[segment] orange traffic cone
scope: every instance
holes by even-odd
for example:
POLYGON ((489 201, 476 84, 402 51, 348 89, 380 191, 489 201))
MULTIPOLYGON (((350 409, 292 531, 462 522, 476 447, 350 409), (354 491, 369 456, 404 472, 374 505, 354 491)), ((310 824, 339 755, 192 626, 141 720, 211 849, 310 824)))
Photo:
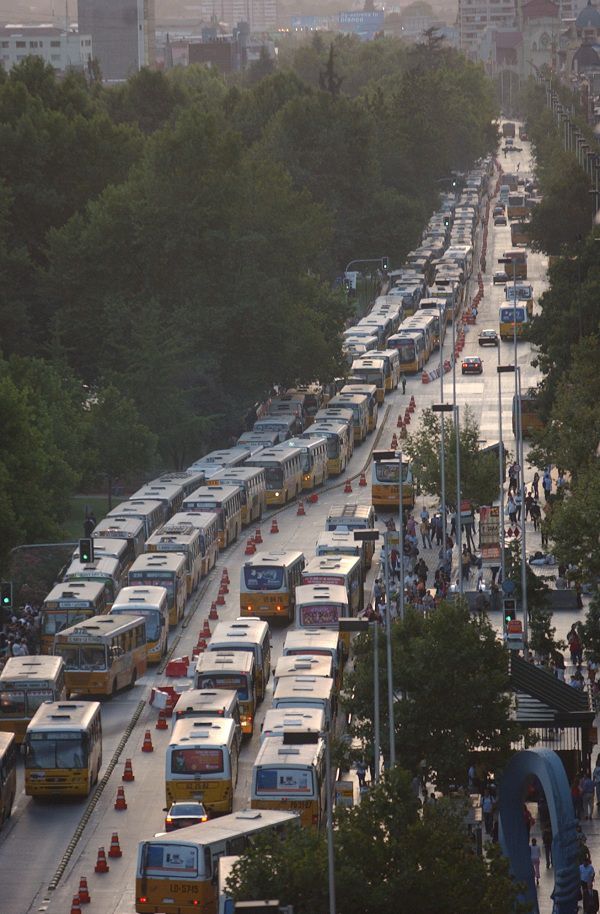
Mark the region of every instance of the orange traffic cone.
POLYGON ((127 782, 131 782, 135 780, 132 766, 132 762, 130 758, 126 758, 125 763, 124 772, 122 776, 122 781, 127 782))
POLYGON ((100 847, 98 850, 97 862, 95 866, 95 872, 99 874, 108 873, 109 871, 109 867, 107 861, 104 847, 100 847))
POLYGON ((227 585, 231 582, 230 581, 228 573, 228 569, 224 566, 222 573, 222 583, 226 583, 227 585))
POLYGON ((224 606, 226 602, 225 599, 225 595, 222 587, 220 587, 218 593, 218 595, 216 601, 215 601, 218 606, 224 606))
MULTIPOLYGON (((161 709, 159 712, 159 715, 155 727, 156 730, 168 730, 168 725, 165 711, 161 709)), ((123 788, 118 788, 121 790, 123 788)))
POLYGON ((70 911, 70 914, 81 914, 80 899, 78 894, 73 896, 72 903, 70 911))
POLYGON ((219 619, 217 608, 216 605, 216 602, 212 602, 211 606, 208 619, 214 621, 219 619))
POLYGON ((109 858, 118 858, 122 857, 122 853, 119 842, 118 833, 112 833, 111 842, 108 854, 109 858))
POLYGON ((261 544, 264 542, 263 541, 260 528, 256 528, 254 539, 255 544, 261 544))
POLYGON ((399 415, 397 421, 397 428, 401 429, 403 426, 403 420, 401 415, 399 415))
POLYGON ((211 636, 211 632, 208 618, 204 618, 203 627, 201 634, 202 638, 209 639, 211 636))
POLYGON ((304 504, 302 500, 298 501, 297 516, 305 516, 305 511, 304 504))
POLYGON ((256 550, 256 548, 252 540, 253 539, 249 539, 246 546, 244 555, 251 555, 255 554, 256 550))
POLYGON ((360 476, 359 485, 360 487, 364 487, 367 486, 367 482, 366 477, 364 472, 361 472, 360 476))
POLYGON ((408 409, 405 411, 404 422, 405 426, 409 425, 411 420, 411 415, 408 409))
POLYGON ((87 879, 85 876, 80 878, 79 891, 78 889, 79 901, 80 904, 86 904, 91 902, 91 898, 89 892, 87 881, 87 879))
POLYGON ((151 733, 149 729, 145 731, 145 734, 141 752, 148 753, 153 752, 153 746, 151 738, 151 733))
POLYGON ((205 639, 199 635, 197 643, 194 648, 193 651, 196 655, 202 652, 206 649, 207 644, 205 639))
MULTIPOLYGON (((126 810, 127 806, 124 789, 121 785, 117 790, 116 801, 115 799, 114 810, 126 810)), ((165 725, 166 723, 166 717, 165 719, 165 725)))
POLYGON ((409 404, 409 408, 412 413, 415 410, 416 406, 414 395, 411 395, 411 398, 409 404))
POLYGON ((220 589, 223 593, 224 594, 228 594, 229 592, 228 582, 226 582, 222 577, 220 585, 220 589))
POLYGON ((275 534, 279 533, 279 530, 277 520, 273 518, 270 531, 271 534, 275 534))
POLYGON ((344 493, 347 494, 352 493, 352 487, 351 480, 347 478, 344 488, 344 493))

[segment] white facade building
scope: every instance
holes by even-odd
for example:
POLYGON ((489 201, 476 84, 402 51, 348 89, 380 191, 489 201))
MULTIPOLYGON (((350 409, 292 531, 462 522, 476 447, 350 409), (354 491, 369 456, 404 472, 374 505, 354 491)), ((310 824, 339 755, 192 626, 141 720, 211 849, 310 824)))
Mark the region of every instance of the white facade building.
POLYGON ((274 31, 277 27, 277 0, 200 0, 199 6, 201 18, 204 22, 223 22, 233 28, 241 22, 247 22, 251 32, 267 32, 274 31))
POLYGON ((64 72, 70 69, 86 70, 93 55, 91 35, 62 30, 51 26, 26 26, 9 25, 0 30, 0 63, 5 70, 10 70, 13 66, 29 56, 40 57, 58 72, 64 72))
POLYGON ((459 46, 469 57, 476 57, 484 32, 488 29, 503 29, 514 28, 516 24, 517 12, 515 0, 459 0, 458 18, 459 40, 459 46))

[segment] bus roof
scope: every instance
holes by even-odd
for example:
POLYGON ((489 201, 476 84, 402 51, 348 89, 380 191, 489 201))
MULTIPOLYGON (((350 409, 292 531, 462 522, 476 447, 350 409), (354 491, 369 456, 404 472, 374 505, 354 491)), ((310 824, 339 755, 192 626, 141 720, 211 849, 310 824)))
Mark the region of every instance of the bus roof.
POLYGON ((217 844, 242 834, 289 823, 299 824, 300 818, 298 814, 276 810, 260 809, 243 809, 229 815, 219 817, 194 826, 190 826, 176 832, 160 833, 152 839, 152 843, 157 843, 158 838, 162 844, 201 846, 217 844))
POLYGON ((9 657, 0 675, 0 684, 4 684, 9 681, 24 683, 55 679, 64 667, 63 657, 48 655, 34 655, 30 656, 9 657))
POLYGON ((131 606, 135 607, 150 606, 155 606, 166 600, 167 596, 166 588, 160 586, 150 585, 142 585, 138 586, 127 586, 122 588, 115 599, 111 611, 114 612, 118 609, 131 606))
POLYGON ((347 423, 338 421, 335 417, 328 419, 324 417, 318 417, 315 421, 307 430, 303 432, 300 438, 327 437, 343 434, 348 428, 347 423))
POLYGON ((256 618, 251 618, 241 617, 232 622, 219 622, 215 628, 208 645, 208 651, 212 649, 211 645, 219 642, 232 644, 255 643, 262 641, 266 634, 268 638, 269 627, 267 622, 256 618))
POLYGON ((198 502, 209 502, 214 501, 217 505, 229 498, 236 496, 239 491, 239 486, 225 486, 218 484, 206 485, 197 489, 184 499, 182 507, 184 511, 198 502))
POLYGON ((340 584, 332 584, 324 583, 322 584, 306 584, 298 585, 295 590, 295 594, 296 606, 301 605, 317 603, 326 603, 333 602, 347 605, 349 598, 345 587, 340 584))
POLYGON ((300 551, 274 551, 258 553, 244 560, 244 567, 256 567, 276 565, 289 565, 301 559, 304 559, 304 554, 300 551))
POLYGON ((102 594, 105 588, 105 584, 98 581, 69 581, 56 585, 45 598, 44 603, 46 605, 50 603, 67 601, 86 602, 94 603, 102 594))
POLYGON ((194 542, 199 536, 199 530, 190 523, 175 523, 169 522, 160 528, 147 539, 146 546, 149 544, 164 547, 165 551, 169 551, 170 545, 180 545, 182 547, 194 542))
POLYGON ((245 481, 256 478, 262 474, 262 467, 248 466, 232 467, 224 468, 217 472, 207 481, 207 485, 211 486, 219 484, 227 485, 228 483, 235 484, 243 484, 245 481))
POLYGON ((320 740, 316 743, 285 744, 283 736, 266 736, 260 747, 254 763, 254 769, 264 765, 281 767, 287 765, 295 767, 300 766, 306 767, 316 765, 324 750, 324 741, 320 740))
POLYGON ((141 519, 131 518, 126 518, 106 517, 97 524, 92 533, 92 537, 96 538, 105 537, 120 539, 131 539, 143 532, 143 523, 141 519))
POLYGON ((355 540, 352 531, 335 531, 325 531, 319 534, 316 542, 317 554, 319 548, 323 548, 330 552, 334 552, 337 547, 340 555, 348 554, 359 555, 364 547, 362 541, 355 540))
POLYGON ((289 448, 287 449, 280 444, 268 449, 264 449, 251 457, 247 462, 249 466, 256 466, 267 465, 271 462, 280 462, 283 460, 290 459, 296 455, 301 455, 300 449, 289 448))
POLYGON ((39 707, 27 728, 28 733, 33 730, 42 732, 69 731, 78 731, 87 728, 101 712, 101 706, 99 702, 93 701, 80 701, 70 700, 55 702, 45 702, 39 707))
POLYGON ((62 641, 70 640, 74 643, 102 642, 105 638, 109 638, 128 630, 140 622, 146 623, 144 618, 133 613, 129 615, 97 615, 89 619, 83 620, 68 628, 64 629, 55 635, 55 640, 62 641))
POLYGON ((281 446, 284 447, 296 448, 302 451, 305 450, 310 450, 318 447, 320 443, 327 444, 327 440, 324 435, 320 437, 314 435, 309 438, 295 437, 283 442, 281 446))
POLYGON ((310 675, 332 677, 332 666, 333 660, 330 655, 308 655, 296 654, 281 656, 277 662, 274 675, 278 681, 282 676, 299 676, 310 675))
POLYGON ((267 736, 287 730, 292 732, 302 730, 310 732, 319 731, 325 729, 325 717, 322 709, 306 707, 292 707, 290 708, 270 708, 266 713, 263 723, 262 732, 267 736))
MULTIPOLYGON (((128 549, 128 544, 126 538, 114 538, 107 536, 100 535, 95 537, 94 548, 94 555, 99 558, 104 557, 109 557, 118 559, 122 558, 128 549)), ((73 560, 79 556, 79 550, 78 548, 73 551, 73 560)))
POLYGON ((115 508, 110 511, 107 516, 109 518, 118 518, 122 517, 126 519, 128 515, 136 517, 140 515, 145 516, 159 509, 164 508, 164 501, 156 499, 149 499, 135 498, 132 496, 126 501, 121 503, 115 508))
POLYGON ((235 465, 237 463, 242 463, 248 455, 247 449, 240 446, 230 448, 214 450, 195 461, 187 470, 194 471, 202 467, 235 465))
POLYGON ((360 382, 349 380, 348 384, 345 384, 340 393, 351 393, 355 392, 359 393, 363 393, 369 396, 375 396, 377 388, 376 385, 364 382, 360 382))
POLYGON ((173 515, 169 522, 170 524, 179 523, 188 523, 199 530, 203 530, 212 525, 218 525, 219 517, 217 513, 213 512, 206 512, 198 513, 182 511, 173 515))
POLYGON ((186 567, 186 559, 183 553, 173 552, 152 552, 145 553, 137 557, 129 570, 129 574, 148 569, 153 570, 169 572, 177 572, 186 567))
POLYGON ((236 690, 218 689, 190 689, 182 693, 175 706, 173 713, 176 718, 187 711, 208 714, 222 714, 233 704, 237 703, 238 698, 236 690))
POLYGON ((327 649, 337 653, 339 646, 339 632, 331 629, 308 628, 304 629, 298 629, 288 632, 285 638, 283 649, 284 654, 288 651, 294 651, 301 650, 310 653, 310 649, 327 649))
POLYGON ((94 558, 94 561, 85 563, 75 558, 70 564, 67 569, 64 576, 65 581, 69 580, 69 575, 75 575, 83 577, 96 578, 101 575, 114 578, 118 573, 120 566, 119 560, 111 556, 100 556, 94 558))
POLYGON ((222 717, 201 719, 187 718, 179 718, 174 725, 169 745, 170 747, 181 746, 186 743, 210 745, 228 746, 236 736, 236 722, 231 718, 222 717))
POLYGON ((183 493, 183 485, 180 483, 172 483, 150 482, 142 487, 130 496, 130 501, 141 499, 144 500, 157 501, 169 504, 175 499, 183 493))
POLYGON ((337 505, 333 505, 329 510, 327 518, 327 523, 337 521, 338 526, 343 527, 345 523, 351 523, 355 526, 357 521, 374 521, 374 509, 371 505, 352 503, 337 505))
POLYGON ((316 555, 308 561, 302 573, 303 577, 313 574, 350 574, 355 568, 360 566, 360 558, 357 556, 353 556, 342 554, 329 554, 324 556, 320 556, 316 555))
POLYGON ((273 698, 275 700, 288 698, 299 699, 330 699, 333 691, 334 681, 331 677, 320 677, 309 675, 303 675, 301 676, 295 676, 283 677, 278 681, 273 698))
POLYGON ((243 673, 252 672, 254 665, 254 657, 252 652, 243 650, 236 650, 233 645, 231 650, 218 647, 210 650, 210 642, 207 650, 198 656, 196 664, 196 672, 202 674, 233 671, 243 673))

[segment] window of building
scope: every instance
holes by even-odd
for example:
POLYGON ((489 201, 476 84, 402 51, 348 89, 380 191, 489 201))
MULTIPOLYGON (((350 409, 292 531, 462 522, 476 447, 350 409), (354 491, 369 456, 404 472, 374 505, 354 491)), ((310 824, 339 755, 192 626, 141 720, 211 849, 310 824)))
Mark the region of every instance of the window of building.
POLYGON ((61 57, 61 55, 59 54, 52 54, 51 56, 51 60, 54 61, 60 61, 61 57))
POLYGON ((24 41, 17 41, 16 44, 16 48, 25 48, 26 46, 26 42, 24 41))
POLYGON ((53 40, 50 42, 50 46, 55 48, 59 48, 61 44, 62 43, 58 40, 53 40))
POLYGON ((38 42, 36 41, 30 41, 29 43, 29 47, 32 48, 37 48, 38 46, 38 42))
POLYGON ((91 39, 87 39, 86 41, 85 39, 85 45, 86 47, 90 47, 91 45, 91 39))
POLYGON ((8 41, 2 41, 1 45, 3 49, 4 48, 9 48, 10 44, 8 41))

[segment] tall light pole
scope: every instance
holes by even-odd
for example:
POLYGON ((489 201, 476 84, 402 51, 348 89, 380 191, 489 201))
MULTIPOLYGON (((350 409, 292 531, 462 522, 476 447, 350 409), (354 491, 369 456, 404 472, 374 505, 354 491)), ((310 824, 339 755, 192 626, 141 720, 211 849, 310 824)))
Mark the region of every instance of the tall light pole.
MULTIPOLYGON (((461 564, 462 546, 462 538, 460 504, 460 443, 458 421, 458 407, 452 404, 441 403, 437 404, 433 404, 431 408, 433 412, 441 414, 441 419, 442 439, 444 430, 443 419, 444 413, 452 413, 455 415, 456 451, 456 496, 457 502, 455 512, 455 527, 458 556, 458 578, 459 592, 463 594, 462 562, 461 564)), ((442 468, 443 474, 446 468, 442 468)))
POLYGON ((499 435, 499 482, 498 487, 500 515, 500 538, 501 560, 501 579, 503 583, 505 579, 505 525, 504 498, 505 466, 505 455, 503 439, 502 400, 502 373, 508 369, 504 366, 500 365, 500 343, 498 343, 497 353, 498 357, 497 373, 498 379, 498 413, 499 435))

